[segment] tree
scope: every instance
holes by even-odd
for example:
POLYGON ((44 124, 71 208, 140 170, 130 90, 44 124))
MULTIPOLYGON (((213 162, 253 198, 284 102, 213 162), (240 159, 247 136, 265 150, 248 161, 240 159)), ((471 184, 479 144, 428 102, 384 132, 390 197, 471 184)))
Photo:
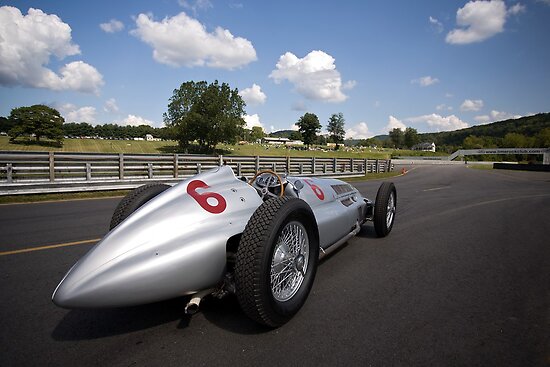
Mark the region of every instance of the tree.
POLYGON ((513 133, 507 133, 503 139, 503 144, 504 148, 525 148, 529 146, 527 139, 523 134, 513 133))
POLYGON ((262 127, 258 126, 253 126, 251 130, 250 136, 251 140, 255 142, 262 139, 265 135, 264 131, 263 131, 262 127))
POLYGON ((394 148, 400 148, 403 146, 404 138, 404 131, 398 128, 394 128, 393 130, 389 132, 390 140, 390 141, 393 145, 394 148))
POLYGON ((308 147, 316 141, 316 135, 319 131, 320 133, 321 125, 318 118, 315 114, 311 113, 305 113, 298 121, 296 124, 298 126, 299 130, 302 135, 304 142, 308 147))
POLYGON ((339 143, 344 143, 345 132, 344 127, 345 121, 342 112, 336 114, 332 114, 328 122, 327 129, 334 143, 336 143, 336 151, 339 147, 339 143))
POLYGON ((383 144, 383 142, 378 139, 374 138, 370 138, 366 139, 361 139, 358 144, 359 146, 370 147, 381 147, 383 144))
POLYGON ((415 145, 419 143, 419 138, 417 130, 411 127, 407 127, 404 133, 404 145, 410 149, 415 145))
POLYGON ((201 152, 212 152, 219 142, 234 143, 241 132, 245 122, 243 118, 245 104, 237 89, 230 89, 229 85, 225 83, 219 84, 217 80, 209 85, 206 81, 197 82, 191 81, 182 83, 180 87, 173 91, 173 96, 169 99, 168 111, 163 115, 166 126, 174 128, 180 146, 185 152, 193 142, 197 141, 201 152))
POLYGON ((542 148, 547 147, 545 148, 550 148, 550 128, 546 128, 542 130, 535 136, 537 146, 542 148))
POLYGON ((303 138, 302 134, 298 131, 292 131, 290 134, 289 139, 295 141, 301 141, 303 138))
POLYGON ((13 126, 13 124, 8 118, 4 117, 0 117, 0 132, 6 133, 11 130, 11 129, 13 126))
POLYGON ((63 131, 62 126, 65 120, 56 109, 43 105, 35 105, 28 107, 21 107, 13 109, 10 114, 9 119, 13 125, 12 129, 9 132, 11 142, 15 141, 18 137, 23 136, 31 137, 33 134, 37 142, 44 137, 55 141, 61 145, 63 140, 63 131))
POLYGON ((464 149, 479 149, 484 148, 485 142, 483 138, 472 135, 471 135, 464 139, 463 145, 464 149))

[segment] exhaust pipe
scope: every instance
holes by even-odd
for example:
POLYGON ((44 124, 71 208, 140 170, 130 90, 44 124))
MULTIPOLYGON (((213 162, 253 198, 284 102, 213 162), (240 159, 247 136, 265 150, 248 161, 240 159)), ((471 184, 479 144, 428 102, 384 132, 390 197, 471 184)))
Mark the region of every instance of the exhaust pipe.
POLYGON ((320 261, 322 259, 340 247, 344 244, 351 238, 358 234, 359 233, 361 229, 361 225, 357 222, 353 230, 347 235, 329 247, 325 249, 324 249, 320 247, 319 258, 320 261))
POLYGON ((206 296, 212 293, 213 289, 209 289, 207 290, 201 291, 194 294, 189 302, 186 304, 185 309, 185 313, 188 315, 192 315, 198 312, 201 300, 206 296))

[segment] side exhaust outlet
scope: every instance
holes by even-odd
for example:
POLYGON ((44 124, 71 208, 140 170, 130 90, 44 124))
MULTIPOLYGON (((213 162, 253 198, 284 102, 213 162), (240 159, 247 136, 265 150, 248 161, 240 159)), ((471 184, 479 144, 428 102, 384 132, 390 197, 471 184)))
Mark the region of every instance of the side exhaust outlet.
POLYGON ((209 289, 207 290, 195 293, 185 307, 185 314, 189 315, 193 315, 199 311, 200 303, 201 302, 203 298, 212 293, 213 289, 209 289))

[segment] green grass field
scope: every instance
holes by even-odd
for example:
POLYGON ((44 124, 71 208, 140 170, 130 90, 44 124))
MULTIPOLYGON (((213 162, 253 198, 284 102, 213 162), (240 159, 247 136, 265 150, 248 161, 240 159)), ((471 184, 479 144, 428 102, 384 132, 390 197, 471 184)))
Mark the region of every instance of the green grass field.
POLYGON ((172 150, 177 147, 177 143, 172 141, 149 142, 145 141, 108 140, 88 139, 65 139, 63 147, 59 148, 36 144, 13 144, 9 142, 9 138, 4 136, 0 136, 0 150, 25 151, 43 151, 66 152, 108 153, 148 153, 157 154, 172 150))
MULTIPOLYGON (((178 147, 176 141, 164 141, 154 142, 127 140, 72 139, 65 139, 62 148, 33 143, 19 144, 11 144, 7 136, 0 136, 0 151, 43 151, 66 152, 109 153, 142 153, 155 154, 176 152, 178 147)), ((216 148, 225 155, 244 156, 291 156, 295 157, 348 158, 389 159, 395 151, 391 149, 377 149, 343 148, 337 151, 329 150, 301 150, 255 144, 237 145, 229 145, 221 144, 216 148)), ((402 155, 406 155, 410 151, 398 151, 402 155)))

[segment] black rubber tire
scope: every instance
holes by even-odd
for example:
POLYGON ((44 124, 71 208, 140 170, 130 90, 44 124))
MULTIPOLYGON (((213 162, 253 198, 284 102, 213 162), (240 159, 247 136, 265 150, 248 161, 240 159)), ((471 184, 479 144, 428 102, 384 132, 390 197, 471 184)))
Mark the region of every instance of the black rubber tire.
POLYGON ((235 272, 236 294, 241 307, 247 316, 259 323, 271 327, 277 327, 282 325, 292 318, 304 304, 312 287, 316 272, 319 255, 319 237, 315 217, 308 204, 301 199, 289 197, 272 198, 263 203, 254 213, 247 224, 240 241, 236 257, 235 272), (297 221, 305 227, 308 236, 309 246, 308 266, 302 284, 295 294, 288 301, 281 302, 274 298, 271 289, 270 278, 271 264, 276 242, 285 225, 292 221, 297 221))
POLYGON ((397 196, 395 187, 392 182, 383 182, 379 188, 377 194, 375 204, 374 213, 374 217, 373 219, 374 223, 375 231, 378 237, 384 237, 388 235, 391 231, 393 227, 395 220, 395 216, 396 212, 394 211, 392 220, 390 225, 388 226, 387 222, 388 206, 388 202, 390 199, 390 195, 393 195, 394 207, 397 208, 397 196))
POLYGON ((111 220, 109 230, 111 230, 119 224, 140 207, 153 198, 172 186, 160 183, 151 183, 136 188, 126 195, 120 202, 114 212, 111 220))

